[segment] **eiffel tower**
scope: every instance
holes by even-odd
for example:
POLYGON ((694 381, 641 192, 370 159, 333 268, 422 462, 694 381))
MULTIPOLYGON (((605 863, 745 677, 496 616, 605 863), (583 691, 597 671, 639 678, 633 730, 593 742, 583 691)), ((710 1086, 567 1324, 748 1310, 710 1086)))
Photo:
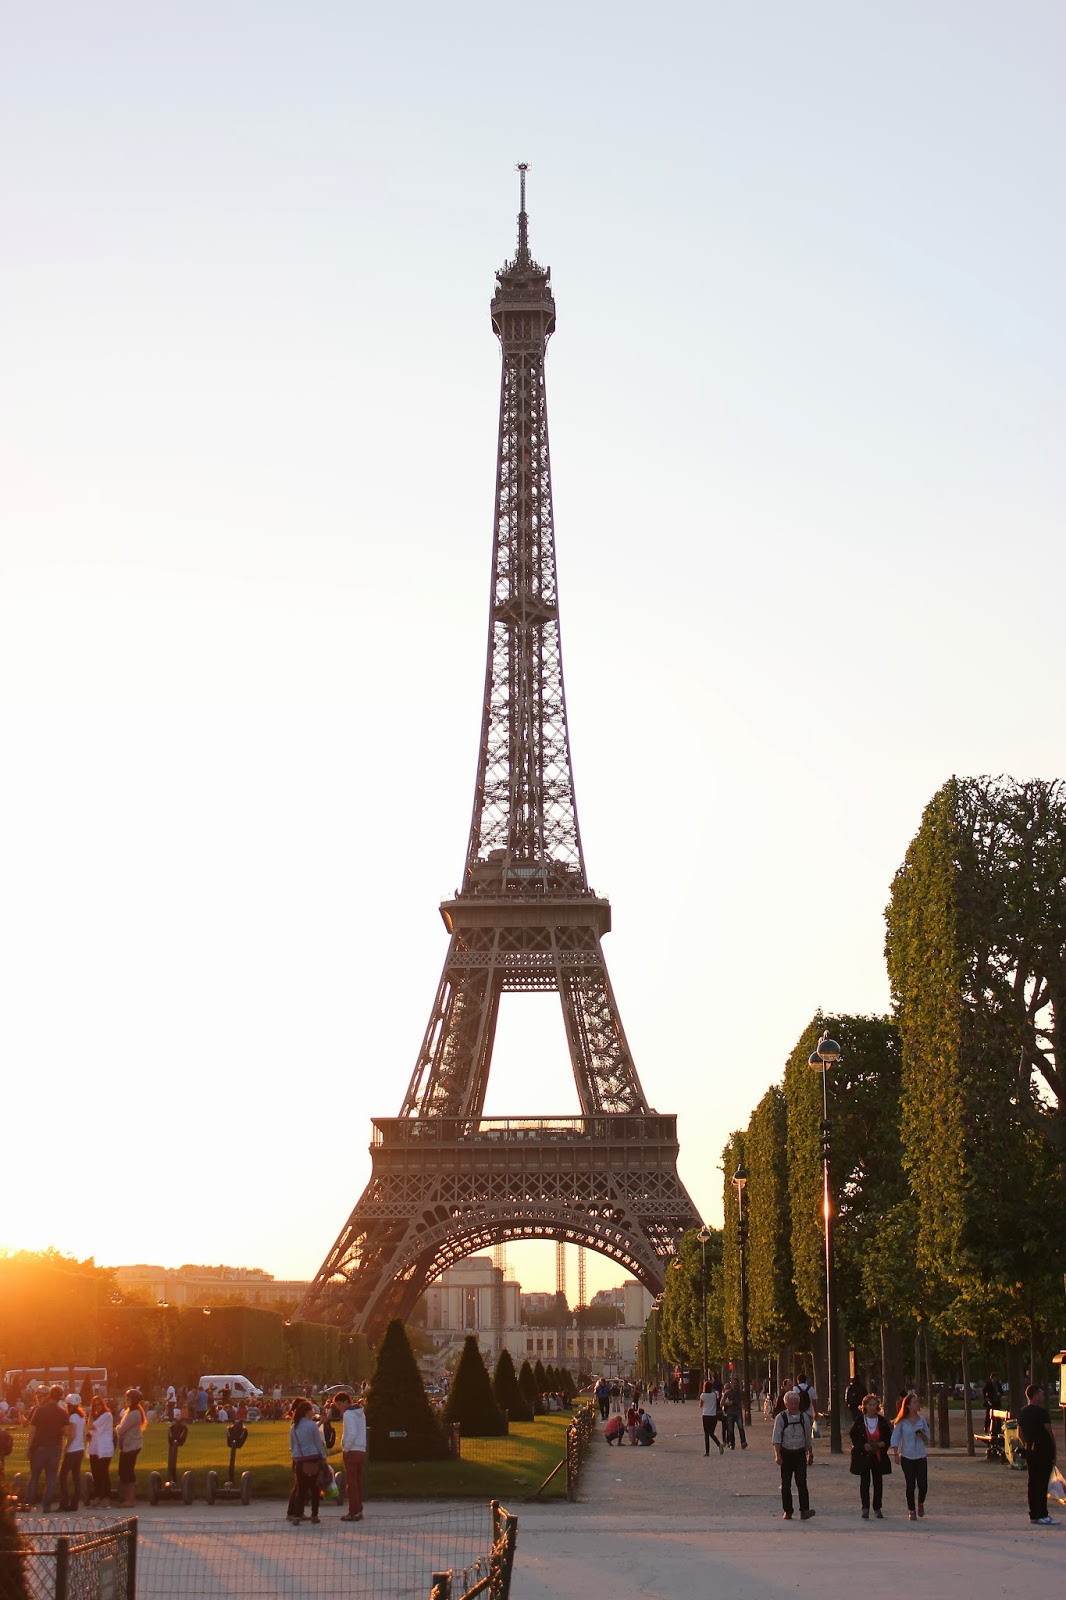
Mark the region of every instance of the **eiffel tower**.
POLYGON ((563 683, 545 386, 545 351, 556 321, 549 274, 530 255, 522 163, 517 253, 498 273, 491 321, 503 351, 487 668, 473 812, 462 885, 439 909, 451 937, 430 1019, 398 1118, 373 1118, 370 1181, 311 1285, 298 1316, 343 1324, 377 1342, 391 1317, 407 1318, 420 1294, 446 1267, 475 1252, 509 1240, 552 1239, 587 1247, 615 1260, 655 1294, 680 1234, 701 1221, 677 1173, 676 1118, 649 1109, 629 1050, 600 945, 611 924, 610 906, 588 884, 577 816, 563 683), (496 1118, 482 1116, 502 992, 556 991, 560 998, 581 1115, 496 1118))

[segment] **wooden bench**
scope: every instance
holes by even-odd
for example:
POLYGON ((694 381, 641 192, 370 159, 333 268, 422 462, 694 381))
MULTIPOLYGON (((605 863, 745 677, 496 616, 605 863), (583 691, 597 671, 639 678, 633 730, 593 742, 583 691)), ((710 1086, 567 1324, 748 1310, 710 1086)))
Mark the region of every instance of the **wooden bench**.
POLYGON ((986 1460, 1005 1460, 1004 1424, 1012 1419, 1012 1413, 1008 1410, 992 1409, 991 1414, 991 1430, 987 1433, 974 1433, 975 1442, 986 1444, 986 1460))

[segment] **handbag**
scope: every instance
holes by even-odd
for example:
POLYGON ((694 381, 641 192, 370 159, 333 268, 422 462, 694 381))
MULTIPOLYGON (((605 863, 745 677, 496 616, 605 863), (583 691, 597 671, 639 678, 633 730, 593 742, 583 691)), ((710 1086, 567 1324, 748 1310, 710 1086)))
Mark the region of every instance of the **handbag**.
POLYGON ((319 1471, 319 1464, 322 1458, 317 1456, 301 1458, 298 1464, 301 1476, 312 1478, 317 1476, 319 1471))

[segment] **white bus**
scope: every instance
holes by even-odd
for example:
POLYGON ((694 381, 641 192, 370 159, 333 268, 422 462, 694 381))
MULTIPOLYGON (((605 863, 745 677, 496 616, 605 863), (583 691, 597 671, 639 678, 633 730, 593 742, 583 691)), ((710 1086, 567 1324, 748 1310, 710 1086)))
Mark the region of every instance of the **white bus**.
POLYGON ((5 1391, 13 1391, 20 1396, 34 1396, 40 1388, 47 1390, 52 1384, 60 1384, 66 1393, 78 1393, 86 1404, 95 1395, 107 1396, 108 1389, 107 1368, 75 1363, 70 1364, 7 1370, 4 1374, 5 1391))

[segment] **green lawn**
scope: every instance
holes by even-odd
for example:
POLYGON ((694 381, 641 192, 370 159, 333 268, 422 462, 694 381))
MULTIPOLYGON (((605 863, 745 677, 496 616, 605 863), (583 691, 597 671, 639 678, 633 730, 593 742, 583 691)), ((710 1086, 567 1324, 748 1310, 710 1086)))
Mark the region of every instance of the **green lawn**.
MULTIPOLYGON (((514 1423, 507 1438, 463 1439, 461 1458, 456 1461, 374 1464, 371 1450, 366 1482, 367 1498, 497 1497, 507 1502, 532 1495, 565 1454, 565 1429, 572 1419, 569 1413, 548 1414, 532 1423, 514 1423)), ((291 1484, 291 1459, 288 1452, 289 1428, 288 1422, 250 1422, 247 1443, 237 1455, 237 1475, 251 1469, 255 1498, 287 1497, 291 1484)), ((206 1471, 215 1469, 224 1483, 229 1461, 224 1424, 195 1424, 190 1428, 188 1442, 178 1455, 179 1472, 192 1471, 198 1500, 206 1497, 206 1471)), ((147 1498, 149 1473, 166 1470, 167 1424, 150 1423, 137 1464, 138 1497, 147 1498)), ((26 1429, 17 1429, 13 1455, 6 1460, 8 1478, 26 1470, 26 1429)), ((565 1495, 565 1468, 544 1491, 544 1499, 565 1495)), ((339 1449, 329 1455, 335 1468, 342 1464, 339 1449)), ((112 1484, 117 1482, 117 1457, 112 1467, 112 1484)))

